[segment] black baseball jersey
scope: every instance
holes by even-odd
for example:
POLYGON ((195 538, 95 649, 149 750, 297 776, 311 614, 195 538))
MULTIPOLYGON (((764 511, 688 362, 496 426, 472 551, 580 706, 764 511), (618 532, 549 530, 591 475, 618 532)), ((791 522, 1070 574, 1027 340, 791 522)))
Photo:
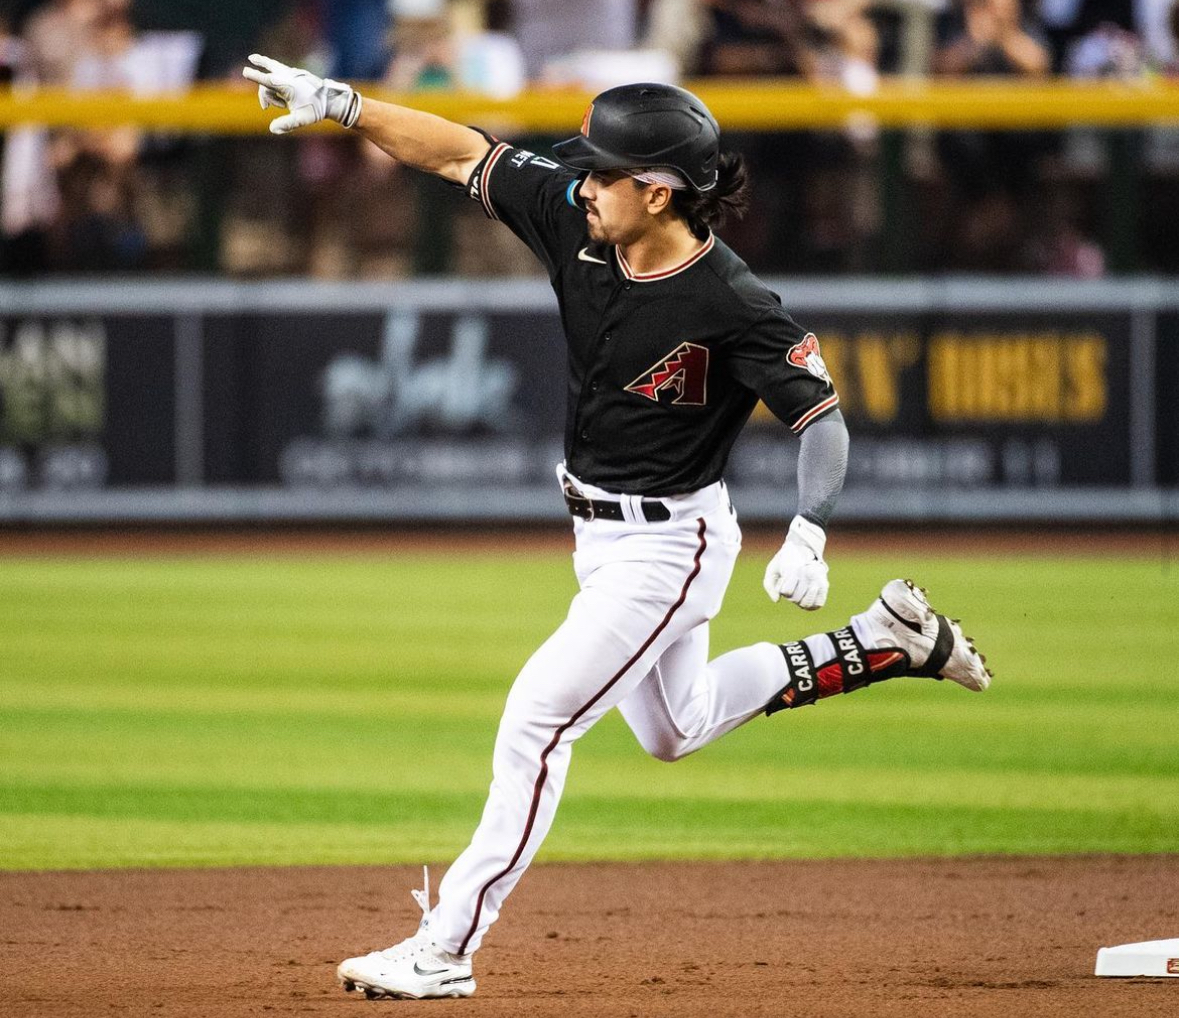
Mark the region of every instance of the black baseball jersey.
POLYGON ((733 444, 760 398, 797 434, 839 404, 815 339, 785 313, 779 300, 726 245, 712 235, 684 263, 653 274, 634 273, 617 247, 591 243, 579 194, 580 178, 554 161, 496 141, 467 182, 468 195, 481 202, 487 215, 506 224, 545 264, 558 300, 568 351, 565 451, 567 469, 576 477, 610 491, 654 497, 689 492, 719 480, 733 444))

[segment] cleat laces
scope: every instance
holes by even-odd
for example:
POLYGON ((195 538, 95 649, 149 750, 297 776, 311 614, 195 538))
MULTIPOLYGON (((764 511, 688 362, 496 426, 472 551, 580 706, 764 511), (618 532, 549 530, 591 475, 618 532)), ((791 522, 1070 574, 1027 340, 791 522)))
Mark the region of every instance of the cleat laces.
POLYGON ((423 876, 424 888, 420 891, 416 889, 411 889, 411 895, 422 910, 423 914, 421 922, 421 926, 428 926, 428 917, 430 910, 430 891, 428 866, 423 865, 423 876))
POLYGON ((417 933, 398 944, 373 953, 389 961, 397 961, 413 957, 433 947, 429 934, 430 891, 428 866, 423 866, 423 876, 424 886, 422 890, 412 889, 410 893, 422 911, 422 916, 417 933))

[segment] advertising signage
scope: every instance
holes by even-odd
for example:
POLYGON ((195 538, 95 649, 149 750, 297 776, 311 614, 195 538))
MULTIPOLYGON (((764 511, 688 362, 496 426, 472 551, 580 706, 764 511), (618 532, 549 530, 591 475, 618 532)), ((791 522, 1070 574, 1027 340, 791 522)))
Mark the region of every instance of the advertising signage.
MULTIPOLYGON (((0 318, 0 491, 91 490, 172 486, 331 490, 544 483, 561 454, 566 392, 565 352, 558 317, 548 310, 406 307, 381 311, 265 311, 192 315, 29 314, 0 318)), ((817 334, 854 440, 847 489, 966 490, 1120 487, 1142 482, 1142 419, 1148 413, 1151 480, 1165 485, 1179 481, 1176 416, 1168 410, 1179 400, 1179 313, 1153 315, 1150 375, 1134 359, 1135 322, 1130 312, 958 311, 805 315, 804 322, 817 334)), ((733 454, 727 477, 734 486, 790 484, 798 442, 760 404, 733 454)))

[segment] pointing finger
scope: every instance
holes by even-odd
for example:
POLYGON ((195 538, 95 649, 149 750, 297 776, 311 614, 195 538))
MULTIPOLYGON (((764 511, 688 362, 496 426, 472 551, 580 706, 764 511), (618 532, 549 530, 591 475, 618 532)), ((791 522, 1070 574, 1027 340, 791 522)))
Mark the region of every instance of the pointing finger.
POLYGON ((255 53, 250 55, 249 60, 256 65, 266 70, 273 72, 278 72, 290 69, 285 64, 264 55, 255 53))
POLYGON ((269 73, 249 67, 247 67, 242 70, 243 77, 250 81, 268 88, 272 88, 276 87, 276 82, 273 76, 269 73))

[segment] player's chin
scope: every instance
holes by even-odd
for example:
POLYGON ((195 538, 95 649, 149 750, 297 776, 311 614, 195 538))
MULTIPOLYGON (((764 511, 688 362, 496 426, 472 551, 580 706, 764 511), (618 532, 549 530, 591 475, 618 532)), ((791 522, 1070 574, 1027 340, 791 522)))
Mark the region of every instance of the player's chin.
POLYGON ((591 241, 599 244, 610 243, 610 238, 607 232, 603 227, 601 220, 593 213, 588 213, 586 218, 588 235, 591 241))

